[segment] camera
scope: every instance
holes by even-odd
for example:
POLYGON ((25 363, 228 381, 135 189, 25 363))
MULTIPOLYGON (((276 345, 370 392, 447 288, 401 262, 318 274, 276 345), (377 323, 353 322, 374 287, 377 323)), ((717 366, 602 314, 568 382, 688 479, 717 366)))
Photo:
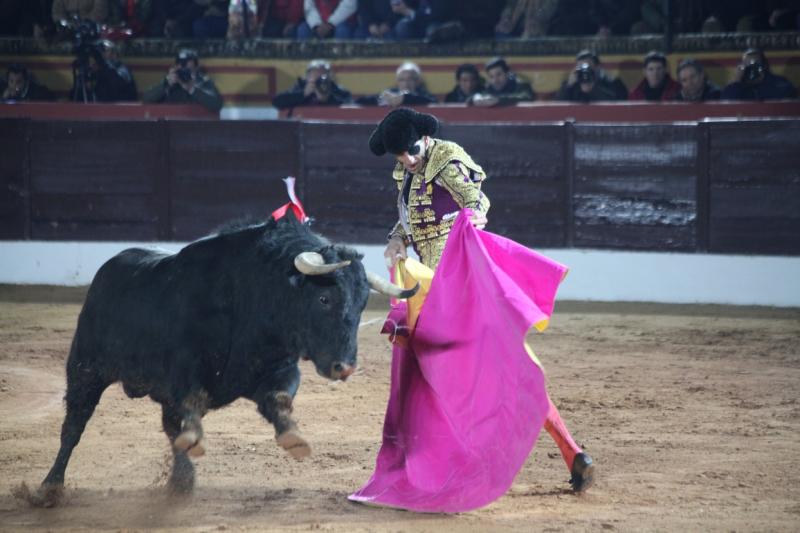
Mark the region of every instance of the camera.
POLYGON ((186 83, 192 80, 192 71, 189 67, 185 66, 180 66, 175 72, 177 77, 182 83, 186 83))
POLYGON ((755 62, 745 66, 743 70, 743 80, 750 83, 758 81, 762 77, 766 70, 764 65, 760 62, 755 62))
POLYGON ((315 85, 317 89, 321 92, 325 93, 330 92, 331 82, 330 78, 326 75, 322 75, 316 80, 315 85))
POLYGON ((575 70, 576 76, 578 83, 593 83, 595 80, 595 74, 591 64, 587 62, 583 62, 578 65, 575 70))

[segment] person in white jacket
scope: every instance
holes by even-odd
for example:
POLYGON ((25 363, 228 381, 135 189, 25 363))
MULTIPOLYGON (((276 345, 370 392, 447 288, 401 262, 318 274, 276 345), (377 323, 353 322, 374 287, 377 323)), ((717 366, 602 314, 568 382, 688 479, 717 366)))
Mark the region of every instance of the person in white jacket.
POLYGON ((326 38, 351 39, 357 24, 356 15, 358 0, 304 0, 304 7, 305 21, 298 26, 297 35, 298 39, 326 38))

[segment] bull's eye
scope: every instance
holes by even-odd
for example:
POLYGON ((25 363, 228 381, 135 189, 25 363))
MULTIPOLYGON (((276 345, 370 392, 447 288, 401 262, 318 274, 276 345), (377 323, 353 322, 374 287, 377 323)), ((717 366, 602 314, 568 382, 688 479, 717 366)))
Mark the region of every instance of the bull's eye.
POLYGON ((319 300, 321 304, 326 306, 329 305, 329 299, 328 297, 323 295, 319 297, 319 300))

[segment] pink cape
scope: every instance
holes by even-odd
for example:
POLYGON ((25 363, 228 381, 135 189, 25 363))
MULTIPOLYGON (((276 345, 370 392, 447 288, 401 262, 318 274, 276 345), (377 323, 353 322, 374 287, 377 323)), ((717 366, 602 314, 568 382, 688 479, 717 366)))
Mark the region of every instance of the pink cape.
POLYGON ((507 491, 532 449, 545 420, 549 405, 542 371, 525 347, 524 339, 531 325, 543 330, 552 312, 555 293, 568 268, 508 239, 474 228, 469 222, 469 210, 462 211, 454 224, 440 263, 406 347, 394 344, 390 395, 384 424, 383 439, 373 475, 363 487, 348 498, 355 501, 424 512, 465 512, 489 504, 507 491))

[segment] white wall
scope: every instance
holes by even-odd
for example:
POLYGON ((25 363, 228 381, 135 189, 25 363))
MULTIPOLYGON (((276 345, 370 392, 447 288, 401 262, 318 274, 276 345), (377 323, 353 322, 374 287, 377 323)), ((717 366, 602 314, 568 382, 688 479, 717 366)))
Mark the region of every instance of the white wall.
MULTIPOLYGON (((570 272, 559 290, 559 299, 605 301, 645 301, 669 303, 706 303, 800 307, 800 257, 788 257, 632 252, 567 249, 542 249, 538 251, 570 267, 570 272)), ((132 246, 157 247, 177 251, 182 243, 132 243, 21 241, 17 242, 0 242, 0 283, 15 284, 86 285, 103 262, 121 250, 132 246)), ((367 268, 376 272, 385 272, 381 246, 356 246, 365 256, 364 263, 367 268)))

